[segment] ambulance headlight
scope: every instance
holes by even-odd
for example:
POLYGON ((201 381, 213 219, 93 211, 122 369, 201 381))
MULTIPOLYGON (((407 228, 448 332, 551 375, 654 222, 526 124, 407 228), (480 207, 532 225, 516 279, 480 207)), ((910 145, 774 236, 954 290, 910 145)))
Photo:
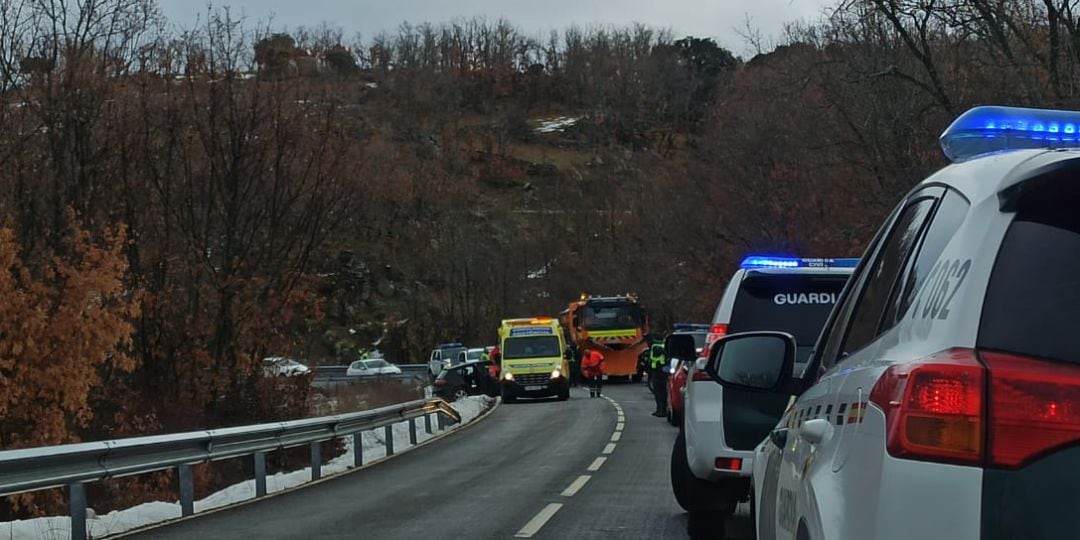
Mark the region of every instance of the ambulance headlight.
POLYGON ((551 373, 551 377, 552 379, 556 379, 562 377, 562 374, 560 369, 559 368, 555 368, 551 373))
POLYGON ((508 371, 503 373, 503 380, 508 381, 513 381, 514 379, 513 374, 508 371))

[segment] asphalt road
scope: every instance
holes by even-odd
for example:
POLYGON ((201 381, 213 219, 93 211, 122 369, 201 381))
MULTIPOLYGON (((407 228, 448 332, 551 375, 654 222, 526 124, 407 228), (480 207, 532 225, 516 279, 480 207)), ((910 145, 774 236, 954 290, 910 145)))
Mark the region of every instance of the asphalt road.
MULTIPOLYGON (((677 431, 664 421, 651 416, 653 401, 643 385, 609 385, 604 391, 612 400, 590 399, 583 389, 575 389, 569 401, 523 401, 503 406, 477 425, 373 467, 250 504, 140 533, 137 538, 185 539, 242 538, 351 538, 399 539, 468 537, 472 538, 623 539, 686 538, 686 518, 671 494, 668 472, 671 447, 677 431), (625 421, 618 431, 620 409, 625 421)), ((728 539, 739 540, 754 538, 744 505, 728 523, 728 539)))

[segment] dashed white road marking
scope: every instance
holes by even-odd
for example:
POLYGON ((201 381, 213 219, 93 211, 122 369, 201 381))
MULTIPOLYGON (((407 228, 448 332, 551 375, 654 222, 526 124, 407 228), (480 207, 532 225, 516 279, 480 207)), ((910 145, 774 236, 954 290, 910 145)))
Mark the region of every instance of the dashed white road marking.
POLYGON ((560 503, 550 503, 528 522, 515 536, 517 538, 530 538, 536 534, 555 514, 563 505, 560 503))
MULTIPOLYGON (((562 507, 563 503, 549 503, 520 530, 515 534, 515 538, 531 538, 541 530, 545 525, 562 507)), ((608 396, 601 396, 614 406, 617 412, 618 420, 609 443, 604 448, 601 454, 608 455, 613 453, 625 427, 625 416, 622 407, 608 396)), ((564 497, 571 497, 580 491, 591 478, 591 475, 580 475, 560 494, 564 497)), ((608 458, 602 456, 596 458, 587 469, 590 473, 598 471, 608 458)))
POLYGON ((583 488, 586 483, 590 480, 591 476, 587 475, 581 475, 570 484, 561 494, 564 497, 571 497, 583 488))

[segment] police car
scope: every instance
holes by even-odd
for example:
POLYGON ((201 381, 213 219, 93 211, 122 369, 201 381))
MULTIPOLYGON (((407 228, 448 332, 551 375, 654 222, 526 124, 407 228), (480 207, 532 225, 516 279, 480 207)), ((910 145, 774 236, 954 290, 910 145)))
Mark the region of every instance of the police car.
POLYGON ((790 375, 798 340, 781 333, 732 334, 718 342, 717 362, 708 369, 725 388, 795 400, 778 418, 778 425, 755 450, 753 484, 757 537, 762 540, 948 539, 952 540, 1057 539, 1080 537, 1080 254, 1080 113, 981 106, 960 116, 941 137, 941 145, 953 164, 924 180, 901 201, 870 244, 818 340, 803 378, 790 375))
MULTIPOLYGON (((723 523, 723 515, 733 513, 738 502, 748 498, 754 448, 772 429, 787 403, 786 397, 724 389, 699 367, 690 370, 684 394, 684 422, 673 448, 671 460, 671 482, 677 501, 690 515, 690 529, 713 529, 723 523)), ((859 259, 805 259, 752 256, 745 259, 730 281, 716 311, 710 333, 714 340, 724 334, 761 330, 778 330, 793 334, 807 345, 797 349, 796 362, 790 369, 800 373, 814 341, 859 259)))
POLYGON ((428 365, 432 377, 437 377, 440 372, 450 366, 452 362, 459 354, 468 350, 463 344, 455 342, 451 343, 446 343, 438 344, 430 353, 428 365))

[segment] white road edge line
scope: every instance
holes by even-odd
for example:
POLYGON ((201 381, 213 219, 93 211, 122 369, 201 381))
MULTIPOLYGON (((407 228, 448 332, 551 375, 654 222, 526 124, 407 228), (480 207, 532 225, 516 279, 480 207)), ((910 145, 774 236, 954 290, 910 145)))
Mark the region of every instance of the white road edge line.
POLYGON ((587 475, 581 475, 570 484, 561 494, 564 497, 571 497, 583 488, 586 483, 590 480, 591 476, 587 475))
POLYGON ((515 538, 530 538, 536 534, 561 508, 564 505, 560 503, 550 503, 528 522, 519 532, 515 534, 515 538))
POLYGON ((609 443, 604 449, 602 453, 605 454, 611 454, 614 450, 617 444, 613 443, 609 443))
POLYGON ((611 441, 614 442, 618 442, 621 438, 622 432, 616 432, 612 433, 611 441))
POLYGON ((603 465, 607 458, 605 457, 597 457, 587 469, 590 472, 595 472, 599 470, 602 465, 603 465))

